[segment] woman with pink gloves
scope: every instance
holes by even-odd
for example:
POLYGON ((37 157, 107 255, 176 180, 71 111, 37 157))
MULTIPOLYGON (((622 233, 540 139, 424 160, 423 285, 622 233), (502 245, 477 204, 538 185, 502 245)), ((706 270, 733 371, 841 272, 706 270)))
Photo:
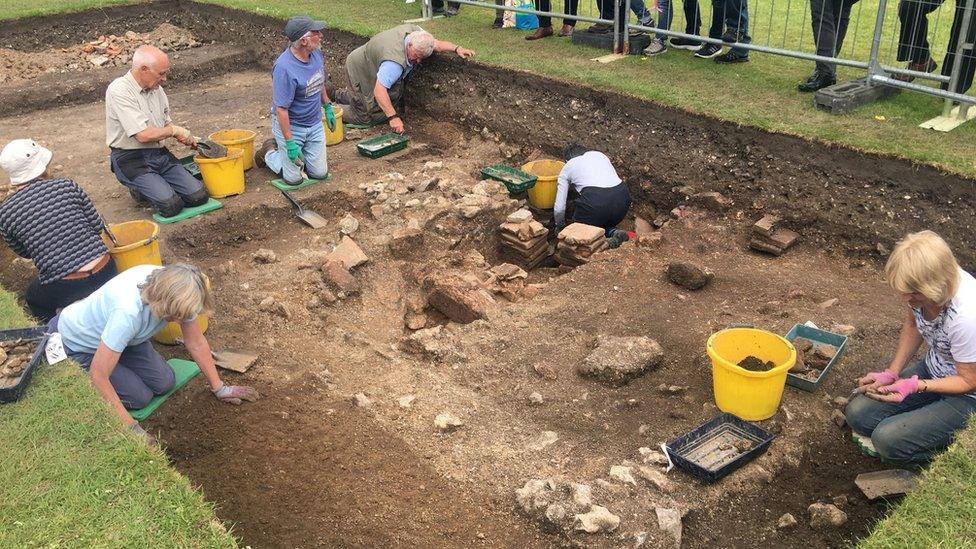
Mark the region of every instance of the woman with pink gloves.
POLYGON ((976 279, 959 266, 951 250, 941 237, 932 231, 923 231, 908 235, 896 245, 885 267, 885 274, 890 287, 900 294, 910 309, 903 322, 897 347, 893 358, 885 370, 868 374, 859 380, 858 395, 846 407, 846 419, 856 435, 867 437, 880 457, 890 462, 925 463, 951 443, 957 431, 963 428, 976 409, 976 279), (923 360, 910 364, 923 342, 928 346, 923 360))

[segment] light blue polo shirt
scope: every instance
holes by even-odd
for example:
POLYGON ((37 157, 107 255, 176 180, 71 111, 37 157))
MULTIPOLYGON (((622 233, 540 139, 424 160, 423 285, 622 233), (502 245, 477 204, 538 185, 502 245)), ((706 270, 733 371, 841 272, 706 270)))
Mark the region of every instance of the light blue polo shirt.
POLYGON ((403 76, 404 77, 410 73, 414 66, 406 56, 407 44, 407 37, 404 38, 404 49, 407 66, 405 70, 398 62, 388 60, 381 62, 377 72, 377 80, 384 88, 389 89, 403 76))
POLYGON ((83 300, 71 304, 62 311, 58 320, 58 331, 61 335, 65 347, 72 352, 94 354, 100 343, 104 342, 107 347, 116 352, 122 352, 126 347, 139 344, 148 340, 165 326, 167 322, 152 315, 149 306, 142 301, 139 286, 151 273, 162 267, 151 265, 140 265, 129 269, 117 275, 83 300))

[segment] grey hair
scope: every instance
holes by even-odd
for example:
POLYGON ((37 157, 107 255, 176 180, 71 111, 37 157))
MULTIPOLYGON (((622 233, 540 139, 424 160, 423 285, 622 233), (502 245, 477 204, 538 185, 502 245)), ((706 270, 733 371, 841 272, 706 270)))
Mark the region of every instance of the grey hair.
POLYGON ((429 57, 433 53, 435 40, 433 36, 428 31, 416 31, 418 32, 413 32, 408 35, 407 42, 412 47, 415 52, 423 58, 429 57))
POLYGON ((137 69, 142 66, 147 66, 153 68, 157 65, 158 57, 157 52, 166 54, 154 46, 148 44, 144 44, 136 48, 132 56, 132 68, 137 69))

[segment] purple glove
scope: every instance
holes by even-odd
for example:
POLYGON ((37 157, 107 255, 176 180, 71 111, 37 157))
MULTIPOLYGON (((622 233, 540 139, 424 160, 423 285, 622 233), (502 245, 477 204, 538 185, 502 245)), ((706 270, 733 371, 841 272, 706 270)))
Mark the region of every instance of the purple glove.
POLYGON ((239 405, 244 401, 253 402, 259 398, 259 394, 253 388, 246 386, 233 386, 224 384, 217 390, 213 392, 214 396, 224 403, 239 405))
POLYGON ((873 372, 869 373, 859 380, 859 385, 855 392, 863 393, 870 391, 875 392, 881 387, 889 385, 898 380, 898 375, 890 370, 885 370, 878 372, 873 372))
POLYGON ((913 375, 912 377, 908 378, 899 379, 893 383, 882 387, 876 390, 876 394, 870 395, 874 398, 887 402, 900 403, 908 396, 918 392, 919 380, 917 375, 913 375))

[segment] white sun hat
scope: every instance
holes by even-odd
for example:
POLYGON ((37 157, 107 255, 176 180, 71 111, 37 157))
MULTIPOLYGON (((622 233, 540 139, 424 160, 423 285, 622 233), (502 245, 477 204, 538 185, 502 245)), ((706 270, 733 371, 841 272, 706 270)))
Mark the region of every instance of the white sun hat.
POLYGON ((0 153, 0 166, 9 176, 11 184, 20 185, 35 179, 45 171, 52 158, 52 152, 48 149, 39 145, 31 139, 17 139, 8 143, 0 153))

